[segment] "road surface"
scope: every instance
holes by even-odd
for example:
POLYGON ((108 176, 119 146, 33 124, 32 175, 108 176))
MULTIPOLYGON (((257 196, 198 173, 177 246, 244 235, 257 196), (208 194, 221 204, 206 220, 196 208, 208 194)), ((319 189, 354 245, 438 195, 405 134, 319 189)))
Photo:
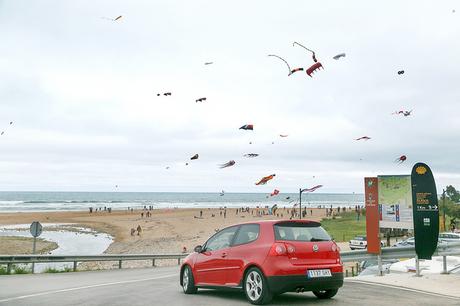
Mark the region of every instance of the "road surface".
MULTIPOLYGON (((182 305, 222 306, 227 305, 250 305, 245 298, 244 293, 236 291, 227 292, 212 290, 199 290, 197 295, 185 295, 179 285, 178 280, 178 267, 168 267, 166 268, 132 269, 51 274, 19 275, 0 276, 0 306, 7 305, 25 305, 29 306, 38 305, 58 306, 69 305, 161 305, 165 306, 182 305)), ((460 305, 460 299, 456 299, 434 294, 425 294, 419 291, 365 284, 346 281, 344 286, 332 300, 319 300, 311 293, 298 294, 294 293, 283 294, 275 298, 270 305, 370 305, 374 306, 413 305, 444 305, 460 305)))

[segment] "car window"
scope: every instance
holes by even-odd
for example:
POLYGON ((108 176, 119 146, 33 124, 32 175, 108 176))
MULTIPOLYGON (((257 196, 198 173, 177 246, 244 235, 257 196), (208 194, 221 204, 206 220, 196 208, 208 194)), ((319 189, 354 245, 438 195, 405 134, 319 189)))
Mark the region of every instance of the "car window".
POLYGON ((205 250, 208 251, 213 251, 229 247, 232 241, 236 231, 239 228, 236 226, 234 226, 223 230, 219 232, 213 236, 206 242, 205 246, 205 250))
POLYGON ((327 233, 320 225, 318 222, 314 225, 306 223, 290 222, 283 222, 285 223, 274 224, 275 240, 301 241, 330 241, 331 237, 327 233))
POLYGON ((256 240, 259 236, 260 226, 257 224, 247 224, 241 226, 238 232, 234 242, 233 245, 238 245, 248 243, 256 240))

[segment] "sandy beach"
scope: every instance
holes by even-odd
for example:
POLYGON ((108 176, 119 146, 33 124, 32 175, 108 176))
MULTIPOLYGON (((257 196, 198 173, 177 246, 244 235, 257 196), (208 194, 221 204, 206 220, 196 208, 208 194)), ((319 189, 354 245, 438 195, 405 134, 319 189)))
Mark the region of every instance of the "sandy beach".
MULTIPOLYGON (((0 237, 0 254, 8 255, 21 254, 32 254, 32 250, 33 238, 19 237, 0 237)), ((47 241, 43 239, 38 238, 36 242, 36 254, 46 254, 51 251, 57 248, 59 246, 54 242, 47 241)))
MULTIPOLYGON (((278 216, 268 215, 257 216, 257 211, 262 212, 267 209, 251 209, 247 212, 237 212, 235 208, 225 210, 221 209, 155 209, 149 211, 149 218, 144 210, 126 211, 100 211, 91 213, 87 211, 81 212, 39 212, 17 213, 6 213, 0 214, 0 225, 21 224, 28 224, 34 221, 39 221, 43 223, 73 223, 102 232, 107 233, 114 237, 114 241, 104 253, 127 254, 155 253, 159 254, 174 253, 181 253, 184 246, 189 253, 197 244, 202 244, 217 230, 233 224, 254 220, 271 219, 288 219, 288 209, 279 208, 277 212, 278 216), (131 236, 131 229, 139 226, 143 229, 140 234, 136 232, 131 236), (200 210, 203 215, 200 217, 200 210)), ((308 219, 319 221, 325 214, 324 209, 312 209, 313 215, 308 214, 308 219)))

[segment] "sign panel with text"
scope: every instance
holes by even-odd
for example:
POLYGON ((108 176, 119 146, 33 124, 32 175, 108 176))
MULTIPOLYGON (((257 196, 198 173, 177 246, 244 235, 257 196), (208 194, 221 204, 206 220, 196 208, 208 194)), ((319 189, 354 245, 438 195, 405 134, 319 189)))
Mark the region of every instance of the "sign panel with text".
POLYGON ((439 231, 439 208, 435 182, 430 168, 425 163, 418 163, 413 166, 411 177, 412 182, 413 216, 415 240, 415 245, 416 253, 419 259, 431 259, 432 256, 437 247, 439 231))

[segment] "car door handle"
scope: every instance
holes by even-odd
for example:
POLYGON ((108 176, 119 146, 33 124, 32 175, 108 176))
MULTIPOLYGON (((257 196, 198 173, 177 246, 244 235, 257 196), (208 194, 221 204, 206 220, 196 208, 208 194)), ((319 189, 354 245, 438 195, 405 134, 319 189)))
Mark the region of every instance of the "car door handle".
POLYGON ((227 255, 227 253, 222 253, 221 256, 223 258, 225 258, 227 255))

